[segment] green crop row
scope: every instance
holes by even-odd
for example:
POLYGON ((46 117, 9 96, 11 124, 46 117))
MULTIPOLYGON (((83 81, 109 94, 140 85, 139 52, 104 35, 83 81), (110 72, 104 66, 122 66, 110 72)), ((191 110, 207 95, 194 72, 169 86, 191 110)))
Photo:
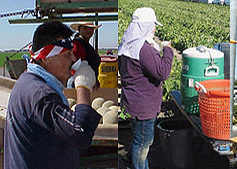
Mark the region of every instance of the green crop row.
MULTIPOLYGON (((185 1, 167 0, 119 0, 118 21, 118 39, 120 44, 124 32, 130 23, 132 14, 136 8, 141 7, 150 7, 154 9, 157 17, 157 20, 163 24, 163 26, 158 26, 157 28, 156 35, 163 41, 167 40, 172 42, 172 46, 182 53, 182 51, 188 48, 197 46, 202 45, 213 48, 214 44, 222 42, 228 42, 230 37, 230 29, 229 25, 230 19, 230 10, 228 6, 223 6, 210 4, 189 2, 185 1)), ((170 91, 180 89, 180 78, 182 63, 175 56, 172 66, 170 77, 164 82, 163 89, 164 94, 162 99, 170 99, 169 93, 170 91)))
POLYGON ((119 42, 120 42, 123 34, 131 20, 132 14, 136 8, 141 7, 151 7, 156 11, 157 20, 161 22, 165 26, 161 27, 158 25, 156 35, 162 40, 170 40, 175 48, 181 52, 187 48, 202 45, 209 47, 213 47, 214 44, 221 42, 228 42, 230 34, 229 21, 229 13, 230 11, 228 6, 223 6, 210 4, 189 2, 185 1, 165 0, 151 0, 147 1, 143 0, 135 0, 131 1, 125 0, 119 0, 119 7, 118 16, 119 14, 118 28, 119 42))
MULTIPOLYGON (((30 56, 29 52, 18 52, 20 53, 14 52, 1 52, 0 55, 0 67, 3 67, 3 65, 6 59, 6 56, 11 58, 9 59, 11 60, 22 59, 22 55, 24 54, 28 54, 28 56, 30 56)), ((108 50, 103 49, 99 49, 98 53, 100 54, 98 55, 104 56, 102 55, 106 55, 107 51, 108 50)), ((117 50, 113 50, 113 53, 117 54, 115 53, 119 52, 117 50)))
POLYGON ((18 53, 10 52, 4 52, 0 53, 0 67, 3 67, 4 63, 6 59, 6 57, 10 57, 10 60, 22 59, 22 55, 24 54, 28 54, 29 56, 29 52, 22 52, 18 53))

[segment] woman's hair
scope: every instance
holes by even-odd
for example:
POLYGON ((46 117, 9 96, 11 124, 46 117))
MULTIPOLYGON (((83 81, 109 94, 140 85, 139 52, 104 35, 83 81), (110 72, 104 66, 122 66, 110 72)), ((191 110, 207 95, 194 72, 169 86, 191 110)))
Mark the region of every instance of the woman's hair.
POLYGON ((35 52, 47 45, 49 45, 56 41, 60 38, 69 38, 73 33, 73 32, 69 27, 62 23, 58 21, 47 21, 38 27, 34 33, 33 40, 32 51, 35 52))

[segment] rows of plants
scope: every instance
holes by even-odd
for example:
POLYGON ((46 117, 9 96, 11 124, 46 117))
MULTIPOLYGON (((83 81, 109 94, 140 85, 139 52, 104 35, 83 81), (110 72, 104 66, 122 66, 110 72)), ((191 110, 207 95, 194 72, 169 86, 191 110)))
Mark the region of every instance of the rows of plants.
MULTIPOLYGON (((29 55, 30 57, 30 53, 28 52, 22 52, 18 53, 14 52, 0 52, 0 67, 3 67, 5 59, 6 59, 6 56, 10 57, 10 60, 13 60, 22 59, 22 55, 25 54, 29 55)), ((108 50, 103 49, 99 49, 98 51, 99 55, 104 56, 102 55, 106 55, 107 51, 108 50)), ((115 53, 119 52, 116 50, 111 51, 114 53, 115 53)))
MULTIPOLYGON (((135 0, 131 1, 125 0, 119 0, 119 5, 118 14, 119 18, 118 23, 118 38, 120 43, 124 32, 130 23, 132 14, 136 8, 141 7, 150 7, 154 9, 156 13, 157 20, 163 24, 163 26, 158 26, 157 28, 156 35, 163 41, 167 40, 172 42, 172 46, 182 53, 182 51, 186 49, 191 47, 195 47, 199 45, 203 45, 208 47, 213 48, 214 44, 222 42, 229 42, 230 32, 229 22, 230 20, 230 10, 228 6, 222 6, 210 4, 189 2, 187 1, 165 0, 135 0)), ((163 86, 164 90, 164 95, 163 99, 168 99, 169 97, 168 93, 172 90, 180 89, 180 77, 182 62, 175 58, 174 60, 170 77, 165 82, 163 86)))
MULTIPOLYGON (((5 59, 6 59, 6 55, 8 58, 9 56, 11 60, 22 59, 22 57, 23 53, 18 53, 16 54, 12 52, 4 52, 0 53, 0 67, 3 67, 5 59), (11 57, 12 56, 14 57, 11 57)), ((29 52, 24 52, 27 53, 29 52)))
POLYGON ((230 11, 228 6, 222 6, 210 4, 189 2, 185 1, 167 0, 151 0, 147 1, 135 0, 131 1, 123 0, 119 0, 119 9, 118 13, 119 17, 119 26, 118 30, 119 36, 119 41, 120 43, 123 34, 131 20, 132 14, 136 8, 145 6, 146 7, 151 7, 156 11, 157 20, 161 22, 165 26, 161 27, 157 27, 157 32, 158 37, 162 40, 171 40, 173 46, 181 52, 185 49, 194 46, 200 45, 204 45, 208 47, 213 47, 214 44, 221 42, 228 42, 230 33, 229 20, 229 13, 230 11))

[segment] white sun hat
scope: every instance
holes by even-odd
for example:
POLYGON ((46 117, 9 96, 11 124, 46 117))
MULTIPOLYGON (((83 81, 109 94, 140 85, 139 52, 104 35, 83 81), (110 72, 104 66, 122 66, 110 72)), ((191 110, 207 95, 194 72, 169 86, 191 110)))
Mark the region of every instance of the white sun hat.
POLYGON ((132 22, 152 22, 156 24, 156 25, 163 26, 160 22, 157 21, 155 13, 153 9, 148 7, 140 7, 142 8, 137 8, 134 12, 132 16, 132 22))

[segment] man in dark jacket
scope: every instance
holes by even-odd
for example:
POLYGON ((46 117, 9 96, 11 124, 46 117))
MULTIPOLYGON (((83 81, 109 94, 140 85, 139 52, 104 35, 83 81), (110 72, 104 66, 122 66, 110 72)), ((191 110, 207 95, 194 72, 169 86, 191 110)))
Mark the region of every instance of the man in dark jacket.
POLYGON ((34 34, 31 52, 32 57, 31 62, 27 66, 27 72, 23 73, 14 87, 10 96, 6 121, 4 141, 4 167, 7 169, 19 169, 23 168, 40 169, 67 169, 79 168, 79 149, 84 148, 88 148, 91 144, 95 129, 96 129, 100 118, 96 111, 91 108, 90 103, 90 93, 95 83, 95 73, 87 63, 84 61, 74 75, 75 84, 77 93, 77 105, 74 112, 70 110, 65 96, 62 91, 66 85, 68 79, 71 75, 71 66, 76 60, 72 50, 73 45, 69 37, 73 34, 69 27, 59 22, 54 21, 50 22, 46 22, 38 27, 34 34))

